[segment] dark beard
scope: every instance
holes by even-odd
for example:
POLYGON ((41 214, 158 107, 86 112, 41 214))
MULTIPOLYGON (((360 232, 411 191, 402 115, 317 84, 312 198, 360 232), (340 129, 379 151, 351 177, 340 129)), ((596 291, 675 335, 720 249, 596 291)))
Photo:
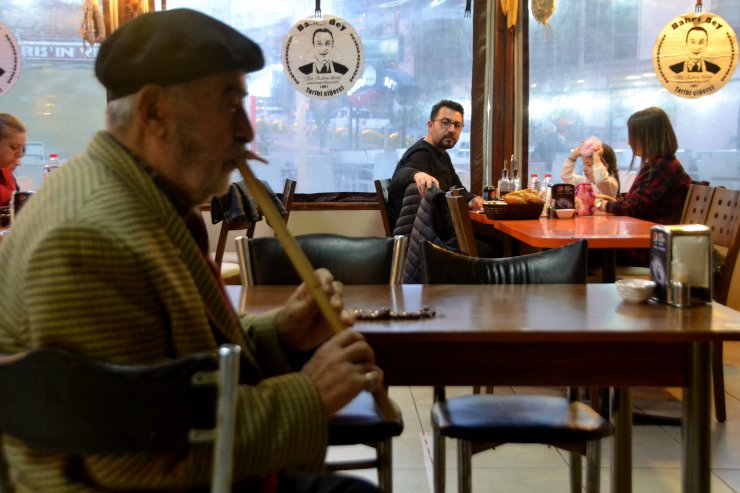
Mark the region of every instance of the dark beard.
POLYGON ((446 150, 450 149, 454 147, 456 143, 455 139, 452 137, 444 137, 444 138, 440 140, 439 147, 444 149, 446 150))

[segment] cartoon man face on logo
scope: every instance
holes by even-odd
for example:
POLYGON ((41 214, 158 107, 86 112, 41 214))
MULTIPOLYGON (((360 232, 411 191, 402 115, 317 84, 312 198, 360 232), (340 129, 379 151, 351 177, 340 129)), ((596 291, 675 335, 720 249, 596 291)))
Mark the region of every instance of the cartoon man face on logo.
POLYGON ((289 82, 303 95, 317 99, 325 99, 336 98, 349 91, 363 74, 364 64, 364 50, 361 39, 349 22, 334 16, 327 16, 317 18, 311 17, 298 20, 285 37, 281 56, 284 72, 289 82))
POLYGON ((708 72, 714 74, 720 71, 720 67, 713 63, 704 59, 704 52, 708 42, 708 33, 703 27, 695 26, 688 30, 686 37, 686 60, 675 64, 668 67, 675 73, 691 72, 696 73, 708 72))
POLYGON ((331 60, 334 46, 334 40, 332 32, 328 29, 324 28, 317 28, 313 34, 313 44, 315 60, 314 62, 300 66, 299 69, 303 74, 317 74, 321 73, 342 75, 348 72, 347 67, 335 61, 331 60))
MULTIPOLYGON (((691 12, 673 18, 665 25, 656 39, 653 51, 653 67, 659 82, 673 95, 685 98, 700 98, 717 92, 730 81, 738 63, 738 53, 737 38, 730 24, 719 16, 710 13, 702 14, 691 12)), ((634 154, 639 155, 636 148, 634 154)))

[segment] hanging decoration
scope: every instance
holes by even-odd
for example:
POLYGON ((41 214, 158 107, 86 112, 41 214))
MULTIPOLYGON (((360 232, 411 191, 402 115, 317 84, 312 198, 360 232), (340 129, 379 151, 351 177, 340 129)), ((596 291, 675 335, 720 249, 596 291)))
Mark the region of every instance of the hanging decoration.
POLYGON ((133 18, 137 17, 142 14, 148 12, 148 1, 142 0, 127 0, 126 5, 127 10, 128 10, 133 18))
POLYGON ((653 51, 653 66, 658 80, 673 94, 680 97, 694 99, 713 94, 722 88, 732 77, 738 63, 738 45, 735 33, 730 24, 721 17, 710 13, 701 13, 701 1, 697 1, 695 12, 681 15, 668 22, 657 37, 653 51))
MULTIPOLYGON (((281 56, 284 72, 289 81, 301 94, 316 99, 328 99, 335 98, 350 90, 361 76, 364 69, 364 49, 357 31, 346 20, 333 16, 308 17, 298 21, 289 31, 284 41, 281 56)), ((320 16, 320 1, 316 0, 316 13, 320 16)))
POLYGON ((472 0, 466 0, 466 5, 465 10, 464 17, 470 18, 472 14, 472 10, 471 3, 472 5, 472 0))
POLYGON ((505 17, 507 17, 507 28, 512 29, 515 27, 517 21, 518 7, 518 0, 500 0, 502 11, 505 17))
POLYGON ((82 6, 83 12, 82 20, 78 31, 82 37, 83 52, 86 56, 90 56, 92 47, 97 43, 102 42, 106 36, 106 30, 103 18, 102 10, 99 4, 98 0, 83 0, 82 6))
POLYGON ((531 0, 531 11, 533 16, 537 22, 544 25, 548 31, 550 27, 548 23, 549 18, 555 13, 555 0, 531 0))
POLYGON ((0 97, 9 93, 17 81, 21 71, 21 52, 20 47, 13 33, 10 29, 0 22, 0 97))

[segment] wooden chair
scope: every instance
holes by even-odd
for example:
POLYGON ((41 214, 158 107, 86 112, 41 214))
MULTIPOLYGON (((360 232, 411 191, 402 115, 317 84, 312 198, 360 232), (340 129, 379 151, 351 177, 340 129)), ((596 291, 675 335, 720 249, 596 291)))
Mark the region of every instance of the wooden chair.
POLYGON ((683 224, 705 224, 714 191, 714 187, 695 183, 691 183, 684 205, 680 223, 683 224))
POLYGON ((465 198, 461 195, 456 194, 453 192, 446 192, 446 199, 458 243, 458 247, 461 252, 469 256, 478 257, 478 251, 469 215, 468 207, 465 198))
MULTIPOLYGON (((693 182, 690 186, 685 200, 680 222, 682 224, 706 224, 715 191, 714 187, 709 186, 707 182, 693 182)), ((722 365, 722 345, 718 343, 719 349, 714 351, 719 355, 719 367, 716 366, 716 359, 713 359, 713 368, 715 395, 715 413, 718 421, 725 421, 725 410, 722 365)), ((681 426, 681 418, 657 414, 636 412, 634 418, 635 423, 681 426)), ((619 278, 628 277, 649 279, 649 269, 640 267, 618 267, 619 278)))
POLYGON ((386 236, 392 236, 392 232, 390 226, 387 209, 388 197, 388 191, 391 180, 387 179, 380 180, 376 179, 374 182, 376 194, 376 201, 377 201, 386 236))
MULTIPOLYGON (((727 304, 733 274, 737 261, 740 248, 740 191, 721 188, 715 188, 712 197, 705 223, 711 230, 713 244, 726 251, 719 276, 715 277, 713 288, 713 299, 722 304, 727 304)), ((726 422, 726 407, 724 389, 723 342, 713 342, 712 366, 715 412, 716 419, 720 422, 726 422)))
MULTIPOLYGON (((215 253, 214 260, 221 271, 222 276, 227 284, 237 284, 240 278, 240 273, 237 256, 225 254, 225 248, 229 232, 242 230, 248 238, 253 237, 256 223, 250 222, 245 218, 234 221, 229 221, 224 217, 219 233, 219 236, 215 253)), ((284 189, 280 197, 280 200, 287 212, 282 218, 287 222, 288 221, 295 193, 296 185, 296 180, 286 179, 284 189)))
MULTIPOLYGON (((445 437, 458 439, 458 492, 469 493, 472 489, 471 463, 473 454, 508 443, 537 443, 555 446, 570 451, 571 492, 581 492, 581 454, 587 457, 586 492, 597 492, 599 487, 600 439, 613 433, 611 424, 590 407, 578 401, 576 389, 569 389, 569 398, 533 395, 513 395, 478 394, 445 399, 444 388, 436 387, 432 414, 433 432, 434 492, 445 492, 445 437)), ((425 241, 422 258, 424 284, 538 284, 585 283, 587 275, 587 242, 579 241, 563 247, 523 256, 495 259, 463 256, 425 241)))
POLYGON ((230 493, 233 471, 233 449, 236 413, 240 347, 230 344, 220 346, 218 353, 198 353, 174 360, 152 365, 125 366, 101 362, 62 349, 40 348, 16 355, 0 357, 0 432, 21 440, 33 449, 75 455, 106 454, 117 455, 135 453, 178 451, 186 452, 194 443, 214 442, 211 493, 230 493))
MULTIPOLYGON (((310 234, 297 236, 297 241, 314 268, 324 267, 330 270, 336 279, 346 284, 400 284, 408 241, 406 236, 384 237, 351 237, 329 234, 310 234)), ((375 449, 375 457, 370 459, 327 462, 326 468, 332 471, 377 468, 379 487, 386 493, 392 493, 392 439, 403 431, 404 426, 400 411, 396 421, 386 422, 374 402, 371 394, 362 391, 355 399, 329 419, 329 444, 333 446, 364 444, 375 449)), ((236 241, 244 285, 299 285, 301 280, 277 239, 270 237, 254 238, 238 237, 236 241)))
MULTIPOLYGON (((708 186, 708 182, 694 182, 690 186, 685 200, 681 217, 680 224, 705 224, 714 191, 714 187, 708 186)), ((619 266, 617 269, 617 278, 621 279, 628 278, 637 278, 648 279, 650 275, 649 269, 645 267, 627 266, 619 266)), ((674 419, 670 424, 679 424, 674 419)))

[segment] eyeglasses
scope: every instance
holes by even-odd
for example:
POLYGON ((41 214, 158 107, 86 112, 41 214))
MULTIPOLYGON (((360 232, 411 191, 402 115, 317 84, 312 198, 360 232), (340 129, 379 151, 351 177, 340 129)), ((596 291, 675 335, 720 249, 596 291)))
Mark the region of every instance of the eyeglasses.
POLYGON ((451 126, 457 131, 460 131, 463 127, 464 129, 464 123, 460 122, 454 122, 446 118, 445 118, 434 120, 432 121, 439 122, 442 127, 446 130, 447 129, 451 126))

